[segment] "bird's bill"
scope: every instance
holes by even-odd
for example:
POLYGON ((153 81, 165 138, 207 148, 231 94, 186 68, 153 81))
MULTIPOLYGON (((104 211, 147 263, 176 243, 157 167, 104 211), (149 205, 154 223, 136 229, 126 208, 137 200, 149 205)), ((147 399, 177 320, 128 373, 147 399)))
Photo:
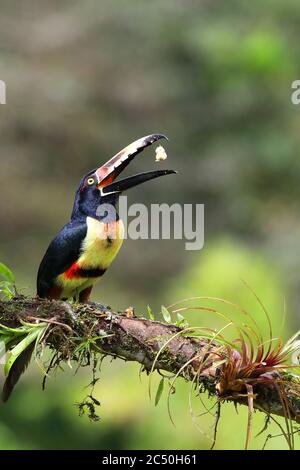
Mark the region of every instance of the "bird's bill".
POLYGON ((151 171, 143 173, 138 174, 110 184, 102 188, 102 193, 105 194, 109 193, 122 192, 150 180, 163 176, 171 174, 176 174, 177 172, 173 170, 160 170, 156 171, 151 171))
POLYGON ((148 146, 161 139, 168 139, 164 134, 151 134, 135 141, 120 151, 101 167, 97 169, 95 173, 98 180, 98 187, 103 193, 120 192, 152 179, 168 174, 177 173, 171 170, 167 170, 155 171, 144 173, 130 177, 118 182, 113 183, 117 177, 137 155, 143 151, 148 146))

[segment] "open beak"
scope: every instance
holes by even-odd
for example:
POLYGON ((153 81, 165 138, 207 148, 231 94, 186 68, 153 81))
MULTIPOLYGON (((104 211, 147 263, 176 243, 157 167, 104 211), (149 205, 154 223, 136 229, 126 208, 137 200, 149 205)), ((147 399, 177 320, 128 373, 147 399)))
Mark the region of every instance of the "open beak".
POLYGON ((114 156, 107 162, 104 165, 97 169, 95 173, 98 181, 98 188, 101 190, 102 194, 106 194, 124 191, 135 186, 155 178, 169 174, 173 174, 177 172, 173 170, 164 170, 152 171, 139 174, 114 182, 117 177, 137 155, 143 151, 148 146, 161 139, 167 139, 167 137, 162 134, 153 134, 141 138, 130 144, 114 156))

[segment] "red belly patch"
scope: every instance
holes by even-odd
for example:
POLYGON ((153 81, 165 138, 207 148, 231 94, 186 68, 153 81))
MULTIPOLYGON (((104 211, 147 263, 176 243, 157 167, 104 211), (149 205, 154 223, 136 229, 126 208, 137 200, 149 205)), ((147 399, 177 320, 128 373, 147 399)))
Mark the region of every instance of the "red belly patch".
POLYGON ((73 263, 70 268, 64 272, 64 278, 70 280, 77 279, 84 278, 82 279, 100 277, 105 273, 106 269, 100 268, 93 268, 89 269, 87 268, 83 268, 77 263, 73 263))
POLYGON ((70 279, 79 278, 81 277, 80 272, 80 267, 78 263, 73 263, 68 270, 64 272, 64 276, 66 279, 70 279))

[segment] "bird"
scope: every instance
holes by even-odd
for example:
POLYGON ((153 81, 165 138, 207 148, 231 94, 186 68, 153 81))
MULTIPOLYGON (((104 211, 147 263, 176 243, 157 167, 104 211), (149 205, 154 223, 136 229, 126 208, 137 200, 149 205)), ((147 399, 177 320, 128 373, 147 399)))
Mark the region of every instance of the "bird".
MULTIPOLYGON (((146 148, 161 139, 167 139, 166 135, 157 133, 145 136, 131 143, 107 161, 104 165, 87 173, 81 180, 76 192, 70 220, 59 232, 49 245, 39 267, 37 277, 37 297, 47 299, 65 300, 72 299, 81 303, 90 303, 91 293, 94 285, 105 273, 117 255, 122 245, 124 237, 124 225, 118 214, 117 208, 119 197, 123 192, 147 181, 163 176, 178 173, 173 170, 160 170, 144 172, 118 181, 117 178, 134 158, 146 148)), ((4 384, 2 395, 2 401, 7 401, 20 377, 28 365, 34 348, 29 346, 15 361, 4 384)))

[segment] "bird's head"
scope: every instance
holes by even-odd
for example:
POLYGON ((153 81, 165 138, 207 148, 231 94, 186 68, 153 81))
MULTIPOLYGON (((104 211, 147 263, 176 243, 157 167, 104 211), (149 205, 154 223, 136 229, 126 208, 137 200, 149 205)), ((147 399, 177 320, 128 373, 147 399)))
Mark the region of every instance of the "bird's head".
POLYGON ((145 172, 117 181, 115 180, 134 158, 148 146, 161 139, 167 139, 167 137, 161 134, 153 134, 141 138, 128 145, 100 167, 88 173, 81 181, 76 193, 73 211, 72 215, 72 219, 84 216, 96 217, 96 212, 101 204, 116 204, 121 193, 133 187, 153 179, 170 174, 176 174, 175 170, 160 170, 145 172))

